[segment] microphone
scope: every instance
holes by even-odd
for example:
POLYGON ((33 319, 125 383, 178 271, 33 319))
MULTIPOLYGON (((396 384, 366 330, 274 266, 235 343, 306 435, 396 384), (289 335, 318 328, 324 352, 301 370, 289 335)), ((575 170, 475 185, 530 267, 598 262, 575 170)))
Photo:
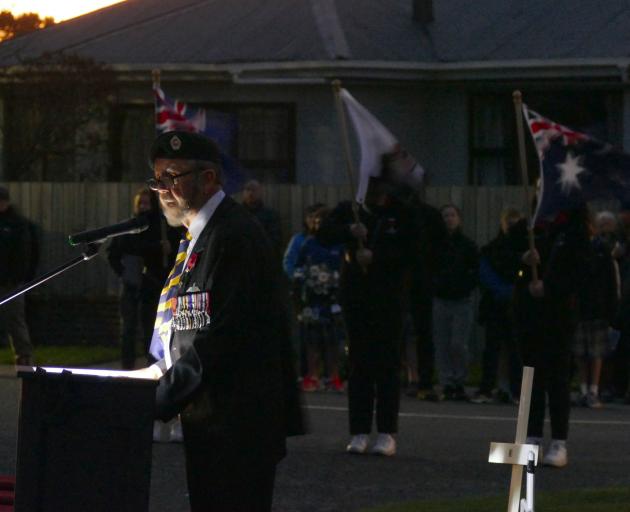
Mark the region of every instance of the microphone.
POLYGON ((86 244, 98 242, 102 242, 110 238, 128 234, 138 234, 148 229, 149 225, 149 216, 144 215, 137 216, 122 222, 108 226, 99 228, 92 230, 88 230, 74 234, 69 235, 68 239, 70 244, 74 246, 85 243, 86 244))

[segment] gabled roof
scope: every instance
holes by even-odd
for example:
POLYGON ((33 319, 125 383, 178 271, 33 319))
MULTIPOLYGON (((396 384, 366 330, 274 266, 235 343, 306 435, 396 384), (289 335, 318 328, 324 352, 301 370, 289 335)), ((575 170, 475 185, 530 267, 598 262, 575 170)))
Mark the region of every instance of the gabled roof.
POLYGON ((563 59, 624 59, 630 57, 630 3, 626 0, 608 0, 601 2, 580 0, 434 0, 434 21, 424 24, 413 20, 412 11, 413 0, 129 0, 0 44, 0 65, 11 65, 44 52, 64 51, 82 54, 106 63, 132 65, 172 64, 176 65, 284 62, 339 62, 453 63, 563 59))

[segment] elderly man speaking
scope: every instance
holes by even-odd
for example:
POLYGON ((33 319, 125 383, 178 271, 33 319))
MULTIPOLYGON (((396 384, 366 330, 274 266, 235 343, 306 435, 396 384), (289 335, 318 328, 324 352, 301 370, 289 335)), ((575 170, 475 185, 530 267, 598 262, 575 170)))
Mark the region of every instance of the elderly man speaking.
POLYGON ((270 511, 276 465, 285 456, 285 437, 302 431, 302 423, 293 364, 291 360, 287 319, 281 286, 279 261, 274 256, 270 240, 252 216, 223 192, 220 154, 216 144, 202 135, 178 131, 161 134, 150 151, 155 175, 147 184, 157 193, 165 217, 171 225, 184 225, 187 231, 181 242, 175 264, 162 290, 151 350, 160 359, 156 364, 137 373, 159 379, 156 397, 156 416, 165 422, 180 413, 182 420, 191 511, 241 512, 270 511))

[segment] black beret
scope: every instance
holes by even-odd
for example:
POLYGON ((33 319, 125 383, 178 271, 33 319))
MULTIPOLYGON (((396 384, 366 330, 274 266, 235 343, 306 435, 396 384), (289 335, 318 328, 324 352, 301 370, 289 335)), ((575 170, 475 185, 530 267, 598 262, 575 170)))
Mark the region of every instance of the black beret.
POLYGON ((221 162, 220 152, 216 143, 202 134, 183 131, 171 131, 160 134, 153 143, 150 154, 150 162, 154 163, 157 158, 168 159, 199 160, 210 161, 220 165, 221 162))

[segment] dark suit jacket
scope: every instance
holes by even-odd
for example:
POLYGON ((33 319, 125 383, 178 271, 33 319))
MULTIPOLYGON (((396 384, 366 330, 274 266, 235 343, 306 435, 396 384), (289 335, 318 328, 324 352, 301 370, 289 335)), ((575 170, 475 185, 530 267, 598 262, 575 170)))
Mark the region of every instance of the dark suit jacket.
POLYGON ((285 436, 302 432, 301 413, 290 346, 286 300, 281 284, 281 269, 270 242, 259 223, 240 205, 226 196, 216 210, 195 244, 179 286, 177 310, 173 321, 188 315, 189 325, 175 329, 171 349, 173 365, 160 380, 156 396, 157 416, 166 421, 181 412, 187 451, 208 451, 213 460, 242 458, 243 465, 256 460, 274 464, 285 455, 285 436))

